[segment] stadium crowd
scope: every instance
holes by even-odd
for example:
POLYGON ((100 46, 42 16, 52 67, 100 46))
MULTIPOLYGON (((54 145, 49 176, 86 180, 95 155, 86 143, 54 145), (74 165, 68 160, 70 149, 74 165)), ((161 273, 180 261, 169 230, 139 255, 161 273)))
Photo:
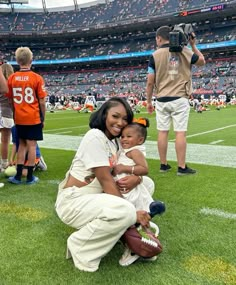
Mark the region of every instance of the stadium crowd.
MULTIPOLYGON (((179 11, 207 7, 221 4, 229 4, 234 1, 223 0, 219 1, 212 0, 204 1, 183 0, 179 1, 173 0, 160 0, 157 5, 156 1, 150 0, 119 0, 115 1, 106 1, 106 3, 75 10, 61 12, 35 13, 0 13, 0 32, 29 31, 40 32, 54 30, 63 31, 80 27, 87 27, 109 23, 118 23, 123 20, 154 16, 164 14, 175 13, 179 11)), ((57 72, 43 73, 50 94, 55 94, 58 102, 66 102, 60 98, 70 97, 74 100, 78 97, 82 102, 85 94, 94 93, 99 99, 113 94, 123 96, 136 96, 140 99, 144 96, 147 72, 144 60, 139 65, 136 61, 131 68, 128 64, 126 68, 110 66, 108 70, 105 66, 100 69, 87 70, 81 71, 75 66, 69 71, 63 71, 59 68, 57 72)), ((115 33, 102 36, 98 34, 92 38, 70 37, 51 41, 43 38, 40 42, 33 40, 30 45, 34 55, 34 60, 55 60, 73 58, 91 57, 105 55, 124 54, 132 52, 150 51, 155 50, 155 29, 143 31, 115 33)), ((198 71, 193 70, 193 79, 194 95, 203 94, 207 95, 212 94, 217 96, 223 93, 235 93, 235 58, 229 58, 215 59, 211 54, 207 57, 207 65, 198 71)), ((235 16, 217 17, 212 22, 207 20, 193 23, 197 33, 198 43, 209 43, 227 41, 232 41, 236 39, 236 33, 235 16)), ((3 43, 0 54, 1 60, 14 61, 14 55, 17 45, 28 45, 29 41, 10 40, 3 43)))
MULTIPOLYGON (((31 46, 35 60, 50 60, 74 58, 92 57, 97 56, 106 55, 123 54, 133 52, 138 52, 154 50, 155 48, 155 31, 143 33, 144 32, 123 34, 117 36, 117 35, 94 38, 93 40, 79 39, 75 38, 51 43, 44 42, 35 44, 31 46)), ((217 28, 213 30, 201 31, 197 32, 198 38, 198 42, 202 44, 205 43, 209 43, 227 41, 231 41, 236 39, 236 25, 232 27, 217 28)), ((12 44, 8 42, 2 44, 0 55, 0 58, 5 58, 10 61, 14 60, 15 43, 11 45, 12 44)))
POLYGON ((206 1, 202 0, 197 1, 189 0, 183 0, 179 1, 175 0, 161 0, 157 1, 151 0, 117 0, 115 1, 106 1, 106 3, 88 7, 72 11, 55 12, 45 13, 17 13, 1 15, 0 31, 20 31, 24 30, 33 31, 38 31, 61 30, 72 29, 78 27, 86 27, 94 25, 99 25, 114 22, 116 22, 144 17, 154 17, 152 16, 175 13, 183 9, 185 10, 208 7, 210 6, 234 2, 229 0, 210 0, 206 1))
MULTIPOLYGON (((101 98, 109 96, 113 94, 121 96, 136 96, 139 98, 143 98, 145 89, 147 70, 144 66, 140 67, 130 67, 125 69, 101 70, 94 70, 83 72, 70 72, 44 73, 43 75, 45 79, 49 94, 54 94, 60 98, 62 96, 70 96, 83 98, 84 94, 89 95, 87 94, 95 92, 97 97, 101 98)), ((236 72, 236 60, 229 59, 223 60, 210 61, 203 67, 197 70, 193 68, 193 81, 194 95, 202 94, 209 95, 213 95, 217 96, 226 92, 235 93, 236 87, 236 82, 235 78, 236 72)))

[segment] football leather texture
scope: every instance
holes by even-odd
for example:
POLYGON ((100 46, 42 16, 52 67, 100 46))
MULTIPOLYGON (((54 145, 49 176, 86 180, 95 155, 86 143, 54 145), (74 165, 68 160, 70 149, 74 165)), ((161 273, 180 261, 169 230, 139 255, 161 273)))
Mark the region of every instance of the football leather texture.
POLYGON ((150 258, 159 254, 162 252, 163 248, 159 240, 151 230, 147 228, 133 226, 126 230, 126 231, 123 236, 123 242, 129 247, 132 252, 142 257, 146 258, 150 258))

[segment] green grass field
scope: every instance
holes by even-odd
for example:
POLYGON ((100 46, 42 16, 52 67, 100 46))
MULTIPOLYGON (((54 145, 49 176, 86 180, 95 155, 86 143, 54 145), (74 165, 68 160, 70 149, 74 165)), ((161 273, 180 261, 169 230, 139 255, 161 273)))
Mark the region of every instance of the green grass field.
MULTIPOLYGON (((148 134, 148 141, 152 141, 153 147, 152 155, 148 160, 150 170, 149 175, 155 181, 156 187, 154 198, 165 202, 167 210, 162 216, 153 218, 160 228, 160 239, 164 249, 162 253, 154 263, 148 263, 139 261, 126 268, 119 267, 118 261, 123 251, 122 245, 118 243, 110 253, 102 259, 99 270, 94 273, 82 272, 74 268, 72 260, 65 260, 66 241, 73 229, 65 225, 57 218, 54 208, 58 183, 63 179, 73 157, 76 146, 71 144, 72 138, 82 136, 88 129, 88 122, 89 114, 84 114, 71 111, 60 111, 53 113, 47 113, 44 134, 47 142, 41 150, 49 169, 45 172, 37 172, 40 182, 35 185, 10 185, 2 173, 1 181, 5 183, 5 187, 0 189, 0 226, 1 230, 0 239, 1 248, 0 253, 0 285, 29 284, 59 284, 108 285, 112 284, 121 285, 151 285, 155 284, 176 285, 205 285, 236 284, 236 169, 236 107, 231 106, 218 111, 214 108, 201 114, 191 111, 188 135, 188 144, 197 150, 194 156, 198 157, 201 146, 210 154, 212 148, 219 148, 219 155, 211 159, 216 165, 209 165, 203 161, 198 163, 190 163, 191 167, 197 168, 198 174, 190 177, 177 177, 176 172, 176 162, 174 158, 170 162, 173 168, 169 173, 163 174, 159 173, 159 163, 155 143, 157 134, 155 120, 155 114, 149 115, 144 110, 134 116, 144 116, 150 118, 151 125, 148 134), (233 167, 227 166, 227 160, 224 156, 224 168, 222 166, 221 148, 229 150, 228 160, 235 163, 233 167), (60 140, 63 147, 68 150, 58 149, 57 144, 60 140)), ((174 133, 170 132, 170 141, 174 141, 174 133)))

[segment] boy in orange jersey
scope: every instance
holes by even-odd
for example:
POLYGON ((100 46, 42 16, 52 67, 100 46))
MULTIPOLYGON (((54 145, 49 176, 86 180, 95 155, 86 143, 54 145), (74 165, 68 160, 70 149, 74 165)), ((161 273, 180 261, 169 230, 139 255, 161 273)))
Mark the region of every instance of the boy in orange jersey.
POLYGON ((42 77, 31 70, 31 66, 33 58, 33 55, 31 51, 28 47, 20 47, 15 51, 16 60, 20 67, 20 70, 11 75, 8 80, 8 84, 9 92, 5 95, 12 100, 14 112, 14 119, 19 139, 19 147, 17 155, 17 172, 15 176, 9 177, 8 181, 14 184, 21 184, 22 173, 25 160, 25 153, 28 152, 28 170, 26 180, 26 184, 34 184, 39 180, 37 176, 33 176, 33 171, 35 164, 35 157, 36 155, 35 150, 37 141, 43 140, 43 127, 46 107, 45 100, 47 93, 45 90, 44 81, 42 77))

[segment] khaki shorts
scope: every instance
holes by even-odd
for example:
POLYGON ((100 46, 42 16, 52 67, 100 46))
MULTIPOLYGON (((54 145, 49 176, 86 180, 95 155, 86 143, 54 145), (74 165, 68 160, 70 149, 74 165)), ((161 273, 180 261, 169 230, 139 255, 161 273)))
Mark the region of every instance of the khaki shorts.
POLYGON ((187 131, 188 122, 190 109, 189 100, 186 98, 180 98, 175 100, 167 102, 160 102, 156 101, 156 113, 157 129, 161 131, 166 131, 170 130, 171 124, 172 122, 174 131, 187 131))
POLYGON ((1 117, 0 120, 0 128, 7 128, 11 129, 12 128, 14 124, 14 120, 11 118, 1 117))

